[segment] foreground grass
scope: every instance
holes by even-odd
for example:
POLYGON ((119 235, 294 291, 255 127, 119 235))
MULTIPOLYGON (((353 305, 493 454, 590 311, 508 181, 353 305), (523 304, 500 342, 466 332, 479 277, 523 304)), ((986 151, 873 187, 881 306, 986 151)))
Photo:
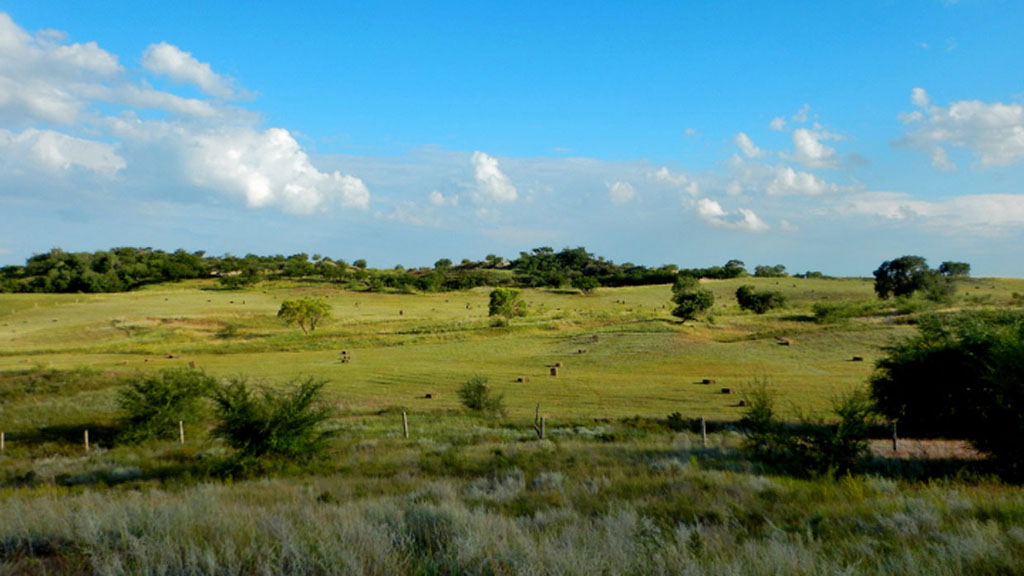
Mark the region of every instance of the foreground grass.
POLYGON ((155 475, 161 465, 191 466, 217 452, 211 445, 188 449, 153 444, 145 455, 120 449, 39 461, 17 474, 8 473, 0 497, 0 573, 141 574, 1024 574, 1024 494, 989 480, 934 480, 925 484, 900 479, 902 463, 874 462, 875 476, 804 480, 768 475, 736 452, 736 433, 713 433, 706 448, 694 433, 674 433, 637 421, 553 429, 549 439, 538 441, 529 430, 498 426, 458 415, 408 440, 380 428, 395 415, 352 416, 333 455, 315 474, 223 483, 155 475))

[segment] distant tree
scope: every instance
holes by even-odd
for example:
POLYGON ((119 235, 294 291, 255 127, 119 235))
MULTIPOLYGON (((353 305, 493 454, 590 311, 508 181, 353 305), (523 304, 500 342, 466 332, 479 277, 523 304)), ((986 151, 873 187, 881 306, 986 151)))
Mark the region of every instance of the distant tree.
POLYGON ((714 303, 714 296, 713 292, 700 286, 699 281, 692 277, 680 274, 677 278, 673 288, 672 302, 676 305, 671 314, 684 321, 695 320, 698 314, 710 309, 714 303))
POLYGON ((447 258, 443 258, 436 261, 433 267, 438 270, 446 270, 452 267, 452 261, 447 258))
POLYGON ((297 323, 306 335, 315 330, 316 325, 322 320, 329 317, 331 307, 325 300, 319 297, 304 297, 296 299, 287 299, 283 301, 277 316, 289 324, 297 323))
POLYGON ((963 262, 946 261, 940 264, 938 271, 940 274, 946 277, 970 277, 970 264, 963 262))
POLYGON ((775 266, 761 265, 756 266, 754 274, 755 277, 783 277, 787 275, 785 271, 786 267, 780 264, 775 266))
POLYGON ((911 295, 916 291, 926 289, 933 280, 934 275, 923 257, 915 256, 903 256, 896 259, 884 262, 873 273, 875 278, 874 289, 879 298, 888 299, 892 294, 898 297, 911 295))
POLYGON ((757 314, 763 314, 767 311, 785 306, 787 299, 782 293, 775 291, 767 291, 755 292, 754 287, 749 285, 743 285, 737 289, 736 294, 737 301, 741 309, 753 311, 757 314))
POLYGON ((354 261, 352 265, 357 268, 362 269, 366 269, 367 267, 367 261, 364 259, 358 259, 354 261))
POLYGON ((585 294, 589 294, 591 293, 600 286, 600 282, 595 278, 591 276, 577 276, 571 281, 571 285, 585 294))
POLYGON ((489 305, 489 316, 496 316, 503 317, 507 323, 513 317, 526 316, 526 303, 521 299, 519 290, 511 288, 499 287, 493 290, 490 294, 489 305))

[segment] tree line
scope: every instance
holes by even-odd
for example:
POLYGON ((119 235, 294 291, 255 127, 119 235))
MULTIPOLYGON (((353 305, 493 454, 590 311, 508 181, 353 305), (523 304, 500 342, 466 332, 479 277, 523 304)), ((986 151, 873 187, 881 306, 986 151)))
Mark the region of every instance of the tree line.
POLYGON ((438 260, 433 267, 378 269, 369 268, 364 258, 349 262, 316 254, 299 253, 288 256, 231 255, 211 256, 202 251, 190 252, 181 249, 169 252, 150 248, 120 247, 98 252, 67 252, 58 248, 30 257, 24 266, 7 266, 0 268, 0 292, 69 293, 97 293, 129 291, 145 285, 214 277, 223 289, 236 289, 273 279, 299 279, 335 283, 359 291, 438 292, 464 290, 482 286, 572 288, 588 293, 600 287, 672 284, 680 274, 697 278, 729 278, 748 274, 740 260, 731 260, 722 267, 681 269, 674 265, 648 267, 631 263, 618 264, 589 252, 584 247, 566 248, 557 252, 549 247, 536 248, 511 260, 492 254, 479 261, 465 259, 457 264, 446 258, 438 260))

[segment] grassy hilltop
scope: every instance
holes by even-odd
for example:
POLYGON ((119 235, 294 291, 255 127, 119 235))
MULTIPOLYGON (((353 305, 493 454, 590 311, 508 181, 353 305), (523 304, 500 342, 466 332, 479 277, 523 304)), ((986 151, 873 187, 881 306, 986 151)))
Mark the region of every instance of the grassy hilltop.
MULTIPOLYGON (((573 290, 526 289, 529 315, 497 327, 487 315, 488 288, 442 293, 352 292, 323 283, 265 282, 243 290, 222 290, 212 279, 160 284, 120 294, 0 294, 0 426, 8 443, 0 458, 0 573, 253 573, 695 574, 700 573, 1020 573, 1024 562, 1024 497, 1018 488, 959 470, 958 453, 876 456, 863 477, 806 480, 770 475, 739 453, 740 433, 715 426, 705 447, 695 431, 664 426, 670 413, 728 423, 742 418, 744 393, 754 379, 768 379, 785 417, 825 416, 835 396, 864 384, 886 344, 913 333, 915 315, 941 306, 922 299, 878 301, 867 279, 746 278, 703 281, 716 295, 715 307, 698 321, 682 324, 670 314, 670 286, 602 288, 587 296, 573 290), (117 442, 117 391, 132 376, 191 364, 220 379, 241 375, 280 389, 299 375, 326 379, 325 398, 337 408, 328 458, 309 469, 277 469, 276 479, 227 482, 210 470, 225 448, 205 435, 211 423, 190 427, 185 446, 169 440, 128 446, 117 442), (332 304, 332 316, 309 335, 275 318, 282 299, 318 295, 332 304), (477 374, 504 398, 509 412, 503 420, 470 415, 460 405, 456 389, 477 374), (740 310, 733 294, 743 283, 785 293, 789 306, 760 316, 740 310), (845 320, 815 318, 815 305, 824 303, 855 311, 845 320), (539 441, 532 427, 538 404, 549 428, 539 441), (402 411, 409 415, 410 439, 401 437, 402 411), (82 449, 84 429, 92 430, 92 451, 82 449)), ((1017 306, 1024 280, 967 279, 948 308, 1017 306)))

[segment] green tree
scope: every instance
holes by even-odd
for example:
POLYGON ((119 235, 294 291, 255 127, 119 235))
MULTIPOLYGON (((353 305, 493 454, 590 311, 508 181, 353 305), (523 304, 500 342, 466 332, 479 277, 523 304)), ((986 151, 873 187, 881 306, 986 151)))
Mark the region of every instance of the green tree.
POLYGON ((938 273, 946 277, 970 277, 970 264, 963 262, 946 261, 941 263, 938 269, 938 273))
POLYGON ((571 285, 585 294, 590 294, 600 286, 600 282, 595 278, 591 276, 577 276, 571 280, 571 285))
POLYGON ((741 309, 753 311, 757 314, 763 314, 770 310, 784 307, 787 301, 786 297, 782 293, 775 291, 767 291, 755 292, 754 287, 749 285, 743 285, 737 289, 736 294, 737 301, 741 309))
POLYGON ((526 303, 522 300, 518 289, 502 287, 497 287, 490 293, 489 304, 489 316, 498 316, 504 318, 507 323, 514 317, 526 316, 526 303))
POLYGON ((909 296, 916 291, 926 289, 934 280, 934 273, 927 265, 926 261, 923 257, 915 256, 903 256, 896 259, 884 262, 873 273, 875 278, 874 289, 879 298, 888 299, 892 294, 898 297, 909 296))
POLYGON ((178 422, 193 422, 199 420, 201 399, 215 386, 216 380, 202 371, 184 368, 163 370, 158 373, 139 376, 130 381, 128 385, 119 391, 117 399, 118 405, 123 414, 125 429, 122 437, 130 443, 157 438, 171 438, 178 434, 178 422))
POLYGON ((322 297, 303 297, 296 299, 287 299, 283 301, 277 315, 288 324, 297 323, 306 335, 312 332, 318 323, 329 316, 331 307, 322 297))
POLYGON ((675 305, 671 315, 681 318, 683 322, 696 319, 697 315, 711 308, 714 303, 714 295, 712 291, 701 287, 699 281, 691 276, 680 274, 676 279, 673 289, 672 301, 675 305))

